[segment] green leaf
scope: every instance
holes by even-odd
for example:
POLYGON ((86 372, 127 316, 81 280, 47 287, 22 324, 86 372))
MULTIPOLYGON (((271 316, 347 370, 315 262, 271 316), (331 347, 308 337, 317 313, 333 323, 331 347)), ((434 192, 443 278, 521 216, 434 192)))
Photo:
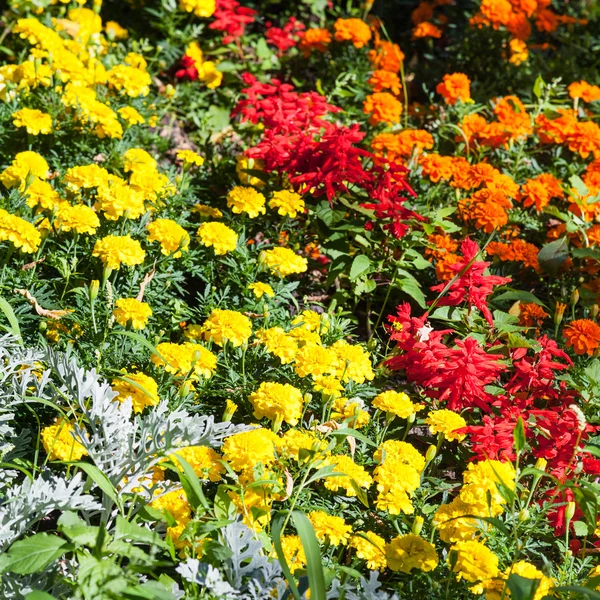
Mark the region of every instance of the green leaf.
POLYGON ((306 556, 307 564, 307 571, 311 594, 311 600, 326 600, 325 576, 323 570, 323 565, 318 541, 313 527, 306 515, 299 511, 293 511, 291 516, 301 541, 306 556))
POLYGON ((534 95, 538 98, 542 98, 543 90, 545 83, 541 75, 538 75, 538 76, 535 81, 534 85, 533 90, 534 95))
POLYGON ((426 300, 425 296, 422 291, 420 286, 415 279, 398 279, 397 284, 401 290, 415 300, 421 308, 426 308, 426 300))
POLYGON ((48 593, 36 590, 29 593, 25 596, 25 600, 56 600, 56 598, 48 593))
POLYGON ((569 180, 571 186, 575 188, 577 192, 581 197, 586 197, 589 193, 589 189, 580 177, 576 175, 572 175, 569 180))
POLYGON ((589 533, 589 529, 586 523, 582 521, 576 521, 572 523, 575 531, 575 535, 579 537, 584 537, 588 535, 589 533))
POLYGON ((592 600, 600 600, 600 592, 594 590, 586 587, 580 586, 558 586, 553 588, 553 592, 575 592, 583 595, 588 598, 592 600))
POLYGON ((284 575, 288 583, 291 592, 295 600, 301 600, 301 596, 295 579, 292 574, 286 560, 281 543, 281 538, 283 533, 282 528, 285 517, 285 513, 279 513, 273 520, 271 530, 273 544, 284 575))
POLYGON ((521 417, 519 417, 515 428, 513 433, 514 439, 515 449, 518 454, 525 448, 526 440, 525 430, 523 420, 521 417))
POLYGON ((561 266, 569 258, 568 245, 568 237, 564 237, 543 246, 538 255, 538 261, 543 270, 553 276, 557 274, 561 266))
POLYGON ((8 302, 4 297, 0 296, 0 309, 7 319, 11 327, 3 326, 3 328, 7 331, 13 335, 22 346, 23 341, 19 325, 18 320, 11 306, 8 302))
POLYGON ((121 509, 122 507, 122 502, 116 490, 110 481, 104 473, 94 465, 80 461, 75 461, 66 463, 77 467, 84 471, 117 506, 121 509))
POLYGON ((168 544, 162 540, 158 534, 144 527, 128 521, 124 518, 120 516, 117 516, 116 526, 114 535, 115 539, 124 539, 147 544, 154 545, 165 548, 168 548, 168 544))
POLYGON ((63 539, 55 535, 50 535, 46 533, 38 533, 38 534, 16 542, 11 546, 0 564, 0 572, 10 572, 22 575, 32 574, 43 570, 67 551, 72 549, 72 546, 63 539))
POLYGON ((592 530, 595 529, 598 517, 598 497, 594 490, 590 489, 581 483, 581 487, 576 487, 572 488, 575 499, 585 516, 587 524, 592 530))
POLYGON ((533 579, 525 578, 513 572, 508 578, 507 585, 510 590, 511 594, 510 596, 511 600, 533 600, 542 579, 533 579))
POLYGON ((540 306, 547 308, 546 305, 533 294, 529 292, 521 290, 511 290, 503 293, 497 296, 494 296, 494 301, 518 301, 530 303, 534 303, 540 306))
POLYGON ((349 275, 349 279, 353 280, 357 279, 361 274, 366 273, 370 269, 371 265, 370 258, 363 254, 359 254, 354 257, 350 270, 349 275))
POLYGON ((209 504, 202 490, 202 487, 197 476, 189 463, 182 457, 176 454, 175 454, 170 458, 179 462, 183 470, 183 474, 180 474, 180 480, 186 494, 188 501, 196 511, 200 505, 206 510, 209 510, 209 504))

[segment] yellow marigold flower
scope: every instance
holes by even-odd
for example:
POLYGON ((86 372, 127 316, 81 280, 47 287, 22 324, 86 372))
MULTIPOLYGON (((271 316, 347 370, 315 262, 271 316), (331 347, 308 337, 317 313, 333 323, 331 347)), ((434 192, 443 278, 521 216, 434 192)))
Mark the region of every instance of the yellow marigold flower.
POLYGON ((251 394, 248 399, 254 408, 253 416, 258 419, 267 418, 277 424, 285 422, 291 425, 296 425, 301 417, 303 409, 304 403, 302 392, 290 384, 283 384, 272 382, 262 382, 257 390, 251 394))
POLYGON ((344 390, 344 387, 341 382, 337 377, 329 375, 322 375, 314 377, 313 389, 318 392, 320 392, 332 398, 341 396, 344 390))
POLYGON ((257 191, 253 187, 236 186, 227 194, 227 205, 235 214, 247 213, 250 218, 255 218, 260 214, 265 214, 265 198, 263 194, 257 191))
POLYGON ((306 566, 306 557, 299 535, 289 535, 281 538, 281 545, 285 559, 292 573, 306 566))
POLYGON ((509 489, 514 491, 516 486, 516 474, 513 465, 509 462, 502 462, 495 460, 486 460, 476 463, 469 463, 463 477, 464 484, 460 492, 460 498, 468 504, 479 507, 479 514, 488 514, 491 510, 492 516, 497 516, 503 512, 506 501, 500 491, 499 484, 501 483, 509 489), (488 498, 491 502, 491 506, 488 506, 488 498))
POLYGON ((373 479, 363 467, 355 463, 349 456, 343 455, 337 455, 326 458, 323 465, 334 465, 334 472, 339 473, 343 473, 344 477, 335 476, 325 478, 324 486, 328 489, 335 492, 344 489, 347 497, 353 497, 357 496, 356 487, 367 489, 372 485, 373 479))
POLYGON ((140 191, 136 190, 126 182, 120 178, 114 177, 107 182, 99 185, 97 189, 95 209, 103 212, 105 217, 109 220, 117 220, 121 217, 132 219, 138 219, 146 213, 146 208, 144 202, 144 196, 140 191))
POLYGON ((150 75, 144 70, 130 66, 121 64, 115 66, 107 73, 108 83, 110 87, 126 94, 131 97, 147 96, 150 90, 150 86, 152 82, 150 75))
POLYGON ((38 230, 29 222, 0 208, 0 242, 7 241, 12 243, 14 247, 21 250, 22 252, 31 254, 38 250, 41 240, 41 236, 38 230))
POLYGON ((212 341, 221 346, 228 342, 237 347, 247 343, 252 333, 252 325, 250 319, 241 313, 236 311, 218 309, 214 309, 203 325, 203 339, 212 341))
POLYGON ((346 19, 338 18, 334 24, 335 36, 335 41, 351 41, 356 48, 361 48, 371 40, 371 29, 365 22, 357 18, 352 18, 346 19))
POLYGON ((84 446, 75 439, 74 435, 75 431, 71 423, 67 420, 63 418, 59 418, 52 424, 42 429, 41 434, 41 441, 48 456, 49 460, 76 461, 88 454, 84 446))
POLYGON ((129 373, 125 370, 122 375, 122 379, 113 379, 111 386, 114 391, 118 393, 117 400, 122 401, 131 397, 133 412, 140 413, 148 406, 153 406, 157 405, 159 401, 158 390, 158 384, 153 378, 143 373, 129 373))
POLYGON ((177 159, 183 161, 185 164, 198 166, 202 166, 205 162, 204 158, 195 152, 190 150, 178 150, 176 154, 177 159))
POLYGON ((123 298, 117 300, 115 304, 115 308, 112 313, 118 323, 124 327, 131 323, 132 328, 140 330, 145 328, 149 318, 153 313, 149 305, 134 298, 123 298))
POLYGON ((190 13, 194 13, 195 16, 203 18, 207 18, 212 16, 216 9, 216 0, 179 0, 179 8, 184 11, 190 13))
POLYGON ((518 66, 523 63, 526 62, 529 56, 528 49, 526 44, 522 39, 514 38, 509 41, 510 56, 508 61, 515 66, 518 66))
POLYGON ((350 399, 341 397, 333 400, 332 407, 331 419, 338 421, 349 421, 349 425, 351 428, 358 429, 368 424, 370 420, 370 416, 368 412, 364 410, 364 406, 361 399, 350 399))
POLYGON ((44 134, 48 134, 52 132, 52 119, 50 115, 41 111, 36 109, 22 108, 12 114, 14 127, 22 127, 26 128, 28 134, 35 135, 44 134))
POLYGON ((190 378, 195 381, 201 376, 209 379, 217 367, 217 357, 212 353, 201 345, 190 342, 186 342, 179 344, 167 342, 162 342, 156 348, 157 351, 165 360, 153 354, 151 358, 153 363, 163 368, 168 372, 176 376, 187 376, 190 372, 190 378))
POLYGON ((282 247, 277 247, 266 251, 262 251, 259 256, 259 263, 267 267, 271 273, 281 277, 285 277, 292 274, 297 274, 305 272, 309 266, 306 258, 296 255, 293 251, 288 248, 282 247))
POLYGON ((376 408, 387 413, 391 413, 401 418, 406 419, 411 415, 423 409, 423 405, 419 404, 414 404, 406 393, 390 390, 379 393, 372 401, 372 405, 376 408))
POLYGON ((203 246, 213 247, 216 255, 223 255, 236 249, 238 240, 238 236, 236 232, 224 224, 217 222, 207 222, 200 225, 197 233, 203 246))
POLYGON ((72 206, 67 202, 61 202, 56 213, 54 224, 57 230, 67 232, 74 231, 80 234, 94 234, 100 225, 99 219, 96 213, 91 207, 81 204, 72 206))
MULTIPOLYGON (((481 526, 485 526, 485 522, 481 521, 481 523, 474 519, 470 518, 462 518, 468 515, 473 515, 477 513, 479 509, 461 500, 460 496, 456 496, 450 504, 444 504, 439 506, 435 514, 432 522, 437 528, 441 540, 448 543, 473 539, 475 535, 479 533, 481 526)), ((489 516, 489 512, 483 516, 489 516)))
POLYGON ((327 332, 330 329, 329 316, 325 313, 320 314, 315 311, 308 309, 304 310, 291 321, 292 326, 300 327, 309 331, 315 331, 321 333, 327 332))
POLYGON ((182 251, 187 251, 189 247, 190 237, 186 230, 177 223, 170 219, 163 218, 157 219, 148 224, 147 228, 150 235, 147 238, 149 242, 159 241, 161 245, 161 253, 167 256, 172 254, 174 258, 178 258, 182 255, 182 251))
POLYGON ((257 299, 261 299, 263 295, 267 295, 269 297, 274 297, 275 293, 272 287, 268 284, 260 282, 256 282, 249 285, 249 289, 253 292, 257 299))
POLYGON ((179 449, 168 457, 177 465, 179 470, 183 472, 183 468, 178 462, 176 457, 181 457, 190 464, 198 478, 202 480, 209 480, 215 483, 221 479, 221 475, 225 472, 225 468, 221 462, 221 457, 216 451, 209 447, 205 446, 187 446, 179 449))
POLYGON ((144 124, 145 120, 143 116, 134 108, 130 106, 125 107, 121 108, 117 111, 120 117, 130 126, 138 124, 144 124))
POLYGON ((334 351, 328 348, 325 348, 316 344, 308 343, 296 353, 294 368, 299 377, 304 377, 311 375, 314 377, 327 374, 336 374, 339 368, 339 361, 334 351))
POLYGON ((95 164, 73 167, 68 169, 62 180, 71 191, 78 191, 82 188, 87 189, 96 187, 108 183, 114 176, 110 175, 106 169, 95 164))
POLYGON ((128 35, 128 31, 115 21, 107 21, 105 25, 105 30, 108 38, 112 40, 127 39, 128 35))
POLYGON ((287 431, 279 441, 280 446, 280 450, 284 456, 288 456, 300 462, 304 462, 308 457, 310 452, 318 457, 327 446, 326 442, 318 438, 315 432, 311 431, 294 428, 287 431), (307 451, 301 458, 300 454, 301 450, 307 451))
POLYGON ((420 537, 411 533, 406 535, 398 536, 386 545, 385 550, 387 565, 392 571, 398 571, 409 574, 414 568, 425 572, 431 571, 437 567, 439 560, 435 548, 432 544, 420 537))
POLYGON ((282 364, 290 364, 298 351, 298 345, 295 339, 291 337, 280 327, 275 327, 268 329, 260 329, 255 335, 259 342, 264 345, 269 353, 273 354, 280 359, 282 364))
POLYGON ((430 412, 425 421, 429 426, 432 434, 442 434, 447 441, 452 441, 456 440, 460 442, 466 437, 466 434, 454 433, 459 429, 466 427, 466 420, 456 412, 446 409, 439 410, 430 412))
POLYGON ((57 191, 53 188, 49 182, 35 178, 33 181, 25 191, 27 198, 27 205, 31 208, 38 207, 45 210, 51 210, 59 205, 61 201, 60 197, 57 191))
POLYGON ((297 343, 298 347, 302 347, 307 344, 312 344, 321 345, 322 341, 320 336, 318 332, 309 330, 302 327, 294 327, 288 332, 288 337, 293 338, 297 343))
POLYGON ((532 580, 539 580, 538 587, 532 600, 542 600, 552 595, 551 591, 555 584, 554 580, 546 575, 529 562, 525 561, 518 561, 511 567, 507 568, 504 574, 501 573, 498 578, 490 580, 485 583, 485 594, 486 600, 500 600, 503 598, 510 598, 510 591, 506 585, 506 580, 510 575, 515 574, 524 578, 532 580))
POLYGON ((273 463, 275 459, 275 449, 279 439, 275 434, 268 430, 261 428, 251 430, 235 434, 225 439, 222 449, 224 460, 236 471, 251 470, 259 464, 266 467, 273 463))
POLYGON ((250 175, 245 171, 263 171, 264 167, 264 161, 250 158, 243 155, 239 155, 236 159, 236 172, 241 183, 245 185, 249 185, 260 188, 264 187, 265 183, 263 180, 255 176, 250 175))
POLYGON ((125 172, 132 172, 138 170, 144 171, 147 170, 154 171, 158 166, 156 161, 146 150, 139 148, 131 148, 123 154, 124 164, 124 168, 125 172))
POLYGON ((217 208, 211 207, 204 204, 199 203, 192 206, 192 211, 197 213, 204 217, 209 217, 215 219, 222 218, 223 214, 222 211, 217 208))
POLYGON ((177 489, 166 493, 158 497, 151 502, 150 506, 155 509, 162 512, 166 511, 179 523, 187 523, 191 518, 191 508, 184 492, 182 489, 177 489))
POLYGON ((336 355, 339 362, 338 375, 345 382, 351 380, 356 383, 361 384, 374 379, 374 374, 369 354, 360 346, 350 344, 344 340, 339 340, 329 347, 336 355))
POLYGON ((384 464, 392 469, 394 464, 401 464, 410 466, 420 473, 423 471, 426 463, 425 457, 413 446, 410 443, 398 440, 387 440, 378 447, 373 456, 374 460, 380 463, 384 464))
POLYGON ((203 330, 201 325, 191 324, 185 327, 184 336, 188 339, 192 340, 199 341, 203 339, 203 330))
POLYGON ((223 415, 223 421, 230 421, 237 410, 238 409, 238 405, 229 399, 227 399, 223 415))
POLYGON ((32 151, 26 151, 17 154, 14 159, 11 165, 0 174, 0 181, 8 188, 19 186, 23 192, 25 182, 28 176, 35 177, 42 179, 47 179, 49 168, 48 164, 44 158, 38 154, 32 151))
POLYGON ((483 583, 497 576, 499 572, 498 565, 498 557, 482 543, 474 540, 457 542, 450 550, 456 552, 456 563, 454 569, 457 581, 464 579, 471 583, 476 583, 469 589, 476 594, 481 594, 483 591, 483 583))
POLYGON ((318 540, 322 542, 328 541, 332 546, 347 545, 352 530, 352 526, 346 524, 343 518, 336 516, 332 516, 322 511, 312 511, 307 515, 314 528, 318 540))
POLYGON ((134 266, 143 263, 146 255, 139 242, 128 236, 121 236, 109 235, 96 241, 92 254, 92 256, 100 258, 106 268, 113 269, 119 269, 122 264, 129 266, 134 266))
POLYGON ((383 538, 371 531, 361 532, 362 536, 358 535, 353 535, 350 539, 349 546, 355 549, 358 558, 366 561, 367 568, 371 570, 383 570, 386 566, 386 559, 384 551, 386 544, 383 538))
POLYGON ((269 203, 269 208, 278 208, 278 214, 282 216, 287 216, 294 218, 300 213, 304 212, 305 208, 305 203, 301 196, 295 192, 287 190, 275 191, 269 203))

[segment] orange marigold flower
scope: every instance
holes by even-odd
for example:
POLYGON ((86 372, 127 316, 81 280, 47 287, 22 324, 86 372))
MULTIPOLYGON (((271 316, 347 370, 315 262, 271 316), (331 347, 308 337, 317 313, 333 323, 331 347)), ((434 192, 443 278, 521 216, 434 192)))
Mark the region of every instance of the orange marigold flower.
POLYGON ((398 45, 394 43, 386 41, 382 41, 376 40, 376 50, 369 51, 368 56, 371 63, 378 69, 389 71, 396 73, 400 71, 402 63, 404 60, 405 56, 398 45))
POLYGON ((369 123, 373 125, 380 123, 387 123, 391 124, 399 122, 402 111, 402 104, 398 99, 388 92, 379 92, 367 96, 363 106, 363 110, 365 114, 370 114, 369 123))
POLYGON ((600 128, 594 121, 583 121, 576 124, 574 129, 568 136, 567 142, 569 149, 573 152, 577 152, 583 158, 588 158, 592 153, 596 158, 600 157, 600 128))
POLYGON ((442 156, 435 153, 420 156, 419 161, 423 174, 429 176, 432 182, 437 183, 442 179, 445 180, 449 180, 453 175, 453 164, 452 157, 442 156))
POLYGON ((568 87, 568 91, 571 98, 576 99, 580 99, 586 102, 590 102, 600 100, 600 86, 591 85, 585 81, 572 82, 568 87))
POLYGON ((511 3, 515 10, 525 13, 528 18, 532 17, 535 12, 538 8, 538 0, 510 0, 511 3))
POLYGON ((497 30, 501 25, 507 25, 510 21, 513 14, 513 8, 511 4, 508 0, 482 0, 480 10, 482 14, 492 25, 497 30))
POLYGON ((535 205, 536 211, 541 212, 549 204, 551 197, 546 186, 541 182, 530 178, 522 187, 519 199, 525 207, 529 207, 535 205))
POLYGON ((574 111, 570 109, 558 109, 557 111, 561 116, 555 119, 551 119, 542 114, 535 118, 535 122, 538 129, 538 134, 541 142, 547 144, 560 144, 566 141, 570 134, 574 132, 578 122, 574 111))
POLYGON ((528 40, 531 35, 532 28, 531 24, 524 13, 518 12, 512 14, 506 26, 510 33, 517 39, 523 41, 528 40))
POLYGON ((390 90, 393 94, 398 95, 400 92, 402 86, 399 78, 397 74, 383 69, 379 69, 373 72, 373 73, 368 81, 369 85, 372 87, 374 92, 381 92, 385 90, 390 90))
POLYGON ((418 24, 413 30, 412 35, 414 39, 427 38, 427 37, 436 38, 441 38, 443 33, 441 29, 432 23, 425 21, 418 24))
POLYGON ((586 235, 589 243, 592 246, 600 245, 600 225, 594 225, 586 231, 586 235))
POLYGON ((521 302, 519 305, 519 325, 526 327, 535 327, 537 331, 540 329, 544 321, 549 315, 544 311, 542 307, 535 303, 529 303, 521 302))
POLYGON ((437 262, 436 267, 436 276, 440 282, 449 281, 456 275, 456 271, 452 270, 450 266, 462 261, 463 259, 462 257, 456 254, 451 253, 447 253, 437 262))
POLYGON ((470 92, 470 81, 466 74, 461 73, 445 74, 442 82, 437 85, 436 92, 443 96, 446 103, 453 106, 459 99, 463 102, 467 102, 471 99, 470 92))
MULTIPOLYGON (((489 125, 484 117, 477 113, 473 113, 465 116, 461 123, 461 128, 465 136, 470 143, 474 138, 478 138, 479 134, 483 133, 489 125)), ((459 141, 461 140, 461 136, 457 136, 455 140, 459 141)))
POLYGON ((526 43, 519 39, 515 37, 509 41, 509 45, 510 53, 509 62, 514 65, 518 66, 528 60, 529 54, 528 49, 526 43))
POLYGON ((594 354, 600 344, 600 326, 593 321, 586 319, 580 319, 570 322, 565 328, 563 334, 566 340, 566 347, 572 347, 574 352, 579 355, 587 354, 590 355, 594 354))
POLYGON ((322 53, 326 52, 328 46, 332 40, 331 34, 327 29, 319 28, 310 28, 303 32, 299 33, 300 40, 299 47, 305 57, 308 57, 313 50, 318 51, 322 53))
POLYGON ((518 97, 512 95, 497 99, 494 108, 494 113, 497 117, 499 122, 502 123, 511 134, 511 137, 517 137, 531 134, 532 130, 531 118, 527 112, 523 103, 518 97))
POLYGON ((426 1, 421 1, 415 10, 413 10, 411 14, 411 20, 414 25, 418 25, 433 18, 434 14, 434 6, 430 2, 426 1))
POLYGON ((537 271, 540 269, 538 259, 539 250, 536 246, 520 239, 512 239, 508 243, 498 242, 492 242, 487 246, 486 251, 490 256, 497 256, 502 261, 521 262, 526 267, 530 267, 537 271))
POLYGON ((471 189, 480 187, 482 185, 486 185, 494 181, 501 173, 488 163, 482 162, 471 166, 465 159, 466 165, 462 164, 458 169, 455 166, 453 179, 451 185, 460 189, 471 189))
POLYGON ((487 181, 487 187, 491 190, 500 192, 510 198, 516 198, 519 193, 519 186, 509 175, 503 174, 496 174, 491 181, 487 181))
POLYGON ((361 48, 370 41, 372 35, 369 26, 363 21, 357 18, 343 19, 339 18, 334 24, 335 34, 335 40, 340 42, 343 41, 351 41, 356 48, 361 48))
POLYGON ((504 226, 508 223, 508 213, 502 204, 491 201, 478 201, 473 197, 459 201, 459 213, 465 222, 470 222, 477 228, 489 233, 504 226))
POLYGON ((458 251, 459 245, 458 241, 445 234, 430 234, 427 240, 429 245, 425 250, 425 255, 430 257, 430 260, 434 259, 438 260, 450 254, 456 253, 458 251))
POLYGON ((537 29, 541 32, 550 33, 555 31, 558 27, 560 23, 559 16, 551 10, 547 9, 542 9, 537 12, 536 17, 535 24, 537 29))

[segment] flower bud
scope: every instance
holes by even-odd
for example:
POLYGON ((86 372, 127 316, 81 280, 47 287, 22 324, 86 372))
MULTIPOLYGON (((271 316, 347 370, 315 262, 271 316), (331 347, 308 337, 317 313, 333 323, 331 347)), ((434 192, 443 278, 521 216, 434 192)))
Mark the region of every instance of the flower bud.
POLYGON ((543 458, 538 458, 535 464, 535 468, 542 471, 545 471, 546 469, 547 464, 547 460, 543 458))
POLYGON ((557 327, 562 321, 564 313, 566 309, 566 304, 561 303, 557 301, 556 305, 554 317, 554 322, 557 327))
POLYGON ((524 521, 528 520, 528 519, 530 515, 529 511, 526 507, 519 512, 518 518, 520 522, 524 522, 524 521))
POLYGON ((570 302, 572 306, 575 306, 579 300, 579 296, 580 297, 578 289, 574 289, 570 297, 570 302))
POLYGON ((89 293, 91 302, 95 301, 97 297, 99 292, 100 282, 97 280, 92 280, 89 287, 89 293))
POLYGON ((412 529, 412 533, 415 535, 420 535, 420 533, 423 527, 424 521, 423 517, 419 516, 417 516, 414 521, 413 524, 412 529))
POLYGON ((427 462, 431 462, 435 457, 437 453, 437 449, 435 445, 430 445, 427 450, 426 455, 426 460, 427 462))
POLYGON ((565 518, 567 522, 571 521, 575 513, 576 507, 576 503, 574 502, 568 502, 566 506, 565 513, 565 518))
POLYGON ((223 415, 223 421, 227 422, 231 420, 234 414, 238 408, 238 405, 229 399, 227 399, 225 409, 223 415))
POLYGON ((416 417, 416 413, 412 413, 408 416, 407 421, 410 426, 415 421, 416 417))
POLYGON ((598 304, 593 304, 590 310, 590 318, 594 321, 597 317, 600 311, 600 306, 599 308, 598 304))

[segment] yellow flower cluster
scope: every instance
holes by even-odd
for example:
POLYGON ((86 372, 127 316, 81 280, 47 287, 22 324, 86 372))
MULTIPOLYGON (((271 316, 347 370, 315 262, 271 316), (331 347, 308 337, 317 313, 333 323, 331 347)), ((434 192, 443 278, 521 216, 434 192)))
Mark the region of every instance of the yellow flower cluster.
POLYGON ((32 253, 37 250, 41 242, 41 236, 38 230, 29 222, 0 208, 0 242, 8 241, 12 243, 14 247, 25 253, 32 253))
POLYGON ((96 241, 92 254, 92 256, 100 258, 105 267, 113 270, 120 269, 121 265, 134 266, 143 263, 146 255, 139 242, 128 236, 107 235, 107 236, 96 241))
POLYGON ((52 119, 50 115, 41 111, 36 109, 22 108, 12 114, 13 119, 13 123, 17 128, 22 127, 26 129, 27 133, 31 135, 50 134, 52 130, 52 119))
POLYGON ((269 208, 278 208, 278 214, 282 216, 288 216, 292 218, 296 217, 298 213, 304 212, 305 208, 305 203, 301 196, 295 192, 287 190, 273 192, 270 202, 269 200, 269 208))
POLYGON ((168 372, 176 376, 188 376, 192 380, 197 380, 199 377, 210 378, 216 369, 217 363, 217 357, 211 352, 199 344, 188 342, 181 344, 166 342, 162 342, 155 348, 160 356, 153 355, 151 359, 154 364, 163 368, 168 372))
POLYGON ((424 406, 419 404, 414 404, 406 393, 390 390, 379 393, 373 400, 372 403, 375 408, 403 419, 407 419, 412 415, 424 408, 424 406))
POLYGON ((282 247, 277 247, 262 252, 259 256, 259 262, 267 268, 272 273, 282 278, 294 274, 299 274, 305 272, 308 267, 308 262, 306 258, 299 256, 288 248, 282 247))
POLYGON ((125 327, 131 323, 132 328, 140 330, 145 328, 152 313, 150 306, 146 303, 133 298, 124 298, 116 300, 113 315, 118 323, 125 327))
POLYGON ((161 246, 161 253, 165 255, 171 255, 175 258, 179 258, 183 252, 188 250, 190 241, 190 237, 186 230, 177 223, 171 219, 161 218, 150 223, 147 227, 149 233, 148 240, 150 242, 158 241, 161 246))
POLYGON ((179 449, 168 457, 183 471, 183 469, 177 461, 177 457, 183 458, 193 469, 198 478, 205 481, 217 482, 221 479, 222 475, 225 471, 225 468, 221 462, 222 458, 216 451, 209 447, 205 446, 190 446, 179 449))
POLYGON ((134 412, 140 413, 148 406, 153 406, 159 403, 158 388, 157 382, 151 377, 142 373, 129 373, 125 370, 119 379, 114 379, 111 385, 113 390, 118 393, 117 399, 121 402, 128 398, 131 398, 134 412))
POLYGON ((266 418, 277 424, 276 429, 283 422, 293 425, 297 424, 302 415, 304 400, 301 391, 289 384, 283 384, 272 382, 262 382, 257 390, 250 395, 248 399, 254 408, 254 415, 257 419, 266 418))
POLYGON ((202 335, 205 340, 212 341, 221 347, 228 342, 237 347, 247 344, 252 332, 252 325, 250 319, 241 313, 235 311, 219 309, 214 309, 205 322, 202 327, 202 335))
POLYGON ((206 222, 200 226, 197 233, 203 246, 213 247, 215 254, 222 255, 235 250, 238 242, 238 235, 230 227, 218 222, 206 222))
POLYGON ((249 431, 239 433, 229 437, 225 441, 222 448, 223 458, 234 470, 239 472, 252 469, 259 465, 266 467, 270 466, 274 462, 276 446, 279 442, 279 438, 275 434, 268 430, 261 428, 257 428, 249 431))
POLYGON ((49 166, 45 159, 37 153, 30 151, 25 151, 16 155, 11 165, 0 174, 0 181, 8 188, 19 187, 20 191, 24 191, 26 182, 30 177, 32 184, 38 178, 43 180, 48 178, 49 166))
POLYGON ((67 420, 63 418, 59 418, 52 424, 42 429, 41 434, 41 440, 49 460, 75 461, 79 460, 88 453, 85 448, 74 436, 75 432, 72 424, 67 420))
POLYGON ((227 194, 227 206, 236 214, 246 213, 251 218, 256 218, 261 214, 265 214, 265 196, 251 187, 236 186, 227 194))

